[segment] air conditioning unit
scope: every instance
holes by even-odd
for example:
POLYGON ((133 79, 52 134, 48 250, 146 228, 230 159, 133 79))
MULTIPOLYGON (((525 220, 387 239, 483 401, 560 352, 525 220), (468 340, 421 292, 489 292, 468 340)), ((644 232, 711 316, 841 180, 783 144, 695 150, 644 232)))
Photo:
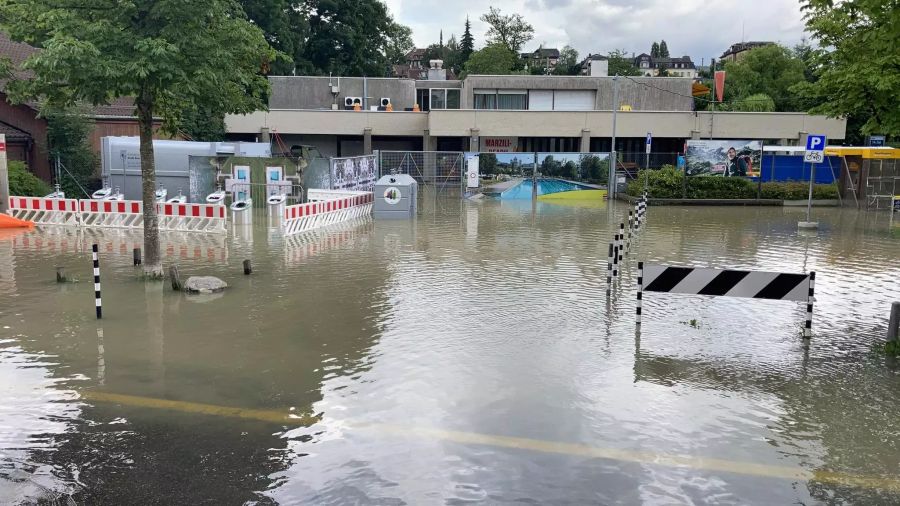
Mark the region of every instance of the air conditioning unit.
POLYGON ((345 102, 345 106, 351 108, 355 105, 359 104, 358 105, 362 106, 362 97, 354 97, 348 96, 344 98, 345 102))
POLYGON ((391 104, 391 99, 387 97, 382 97, 380 100, 380 106, 385 107, 386 107, 391 104))

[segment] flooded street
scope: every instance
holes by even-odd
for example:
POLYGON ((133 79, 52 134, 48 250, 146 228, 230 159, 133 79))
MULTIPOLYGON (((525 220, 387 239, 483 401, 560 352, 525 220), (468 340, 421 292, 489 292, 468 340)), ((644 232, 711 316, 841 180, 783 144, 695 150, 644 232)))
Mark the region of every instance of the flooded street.
POLYGON ((230 229, 227 236, 163 234, 165 265, 177 262, 183 275, 216 275, 231 285, 223 295, 187 296, 162 283, 143 283, 132 265, 132 248, 141 244, 140 231, 47 229, 0 236, 0 503, 165 504, 893 504, 900 503, 900 367, 879 353, 892 300, 900 300, 900 224, 889 225, 887 214, 815 208, 819 233, 797 233, 806 208, 652 207, 610 302, 606 296, 607 245, 630 205, 571 207, 525 201, 433 199, 426 193, 415 222, 360 221, 284 240, 259 214, 252 228, 230 229), (642 332, 634 331, 637 259, 653 263, 817 274, 813 336, 806 346, 800 336, 806 305, 794 302, 644 293, 642 332), (104 319, 95 320, 90 244, 100 245, 104 319), (62 266, 79 282, 55 283, 55 266, 62 266), (242 260, 253 259, 253 275, 242 275, 242 260))

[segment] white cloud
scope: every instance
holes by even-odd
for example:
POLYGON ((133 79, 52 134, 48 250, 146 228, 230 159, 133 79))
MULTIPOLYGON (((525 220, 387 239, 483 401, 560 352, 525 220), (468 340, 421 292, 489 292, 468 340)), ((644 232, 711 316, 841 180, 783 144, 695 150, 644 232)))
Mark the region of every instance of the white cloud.
POLYGON ((559 48, 569 43, 582 55, 619 49, 635 53, 648 52, 653 41, 665 39, 672 56, 690 55, 696 62, 718 56, 733 43, 743 40, 770 40, 792 46, 804 37, 803 22, 799 0, 494 0, 489 3, 473 0, 385 0, 396 19, 412 28, 415 44, 421 48, 436 42, 442 28, 445 42, 453 32, 459 39, 467 14, 470 19, 477 46, 483 45, 487 27, 478 19, 492 4, 506 13, 520 13, 535 27, 534 39, 525 45, 526 50, 542 45, 559 48))

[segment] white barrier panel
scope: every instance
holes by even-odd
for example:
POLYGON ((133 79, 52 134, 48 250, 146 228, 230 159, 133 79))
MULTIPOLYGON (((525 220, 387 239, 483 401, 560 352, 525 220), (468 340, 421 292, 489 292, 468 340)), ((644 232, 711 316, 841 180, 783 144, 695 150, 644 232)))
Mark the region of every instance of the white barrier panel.
POLYGON ((81 200, 78 202, 81 219, 81 225, 92 227, 135 228, 143 228, 143 213, 142 202, 135 201, 81 200))
POLYGON ((322 200, 301 204, 289 206, 285 208, 283 227, 284 235, 291 235, 364 216, 370 215, 372 210, 373 196, 372 192, 330 191, 310 190, 309 199, 315 198, 313 192, 323 192, 315 195, 316 198, 323 198, 327 195, 339 197, 329 200, 322 200))
POLYGON ((78 209, 78 201, 74 199, 58 199, 11 196, 9 200, 9 214, 16 218, 31 221, 37 224, 50 225, 77 225, 79 220, 78 209))
POLYGON ((224 233, 226 229, 226 206, 215 204, 180 204, 160 203, 156 205, 159 218, 159 227, 163 230, 193 231, 208 232, 219 232, 224 233))

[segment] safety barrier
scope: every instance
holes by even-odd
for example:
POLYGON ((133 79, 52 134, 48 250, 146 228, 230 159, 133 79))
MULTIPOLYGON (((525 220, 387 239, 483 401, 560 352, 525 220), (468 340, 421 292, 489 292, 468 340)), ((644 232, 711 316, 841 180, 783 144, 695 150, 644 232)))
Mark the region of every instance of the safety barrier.
POLYGON ((327 200, 320 200, 285 207, 283 226, 283 234, 287 236, 346 221, 371 214, 373 202, 373 192, 366 192, 331 190, 327 191, 310 190, 309 199, 317 198, 323 199, 331 197, 327 200))
POLYGON ((214 204, 181 204, 159 203, 157 207, 160 229, 166 230, 212 232, 219 232, 224 233, 226 229, 226 206, 214 204))
POLYGON ((16 218, 31 221, 37 224, 56 225, 77 225, 79 220, 78 209, 78 199, 58 199, 12 196, 9 199, 9 214, 16 218))
MULTIPOLYGON (((131 258, 134 248, 143 248, 143 237, 139 231, 105 231, 99 227, 87 229, 61 229, 56 233, 50 231, 30 232, 14 236, 11 241, 15 250, 73 254, 84 254, 90 251, 92 243, 98 243, 101 253, 131 258)), ((228 261, 228 252, 224 236, 219 235, 185 236, 178 234, 167 234, 160 237, 160 251, 163 258, 187 261, 193 260, 228 261)))
POLYGON ((806 302, 807 315, 803 332, 803 336, 807 338, 811 337, 814 296, 815 272, 796 274, 769 272, 649 265, 639 262, 638 266, 636 320, 636 325, 641 326, 643 292, 656 292, 778 300, 806 302))
MULTIPOLYGON (((18 218, 32 221, 37 224, 94 227, 139 229, 143 227, 143 205, 141 201, 123 201, 33 198, 13 196, 9 198, 11 215, 18 218)), ((166 230, 197 232, 226 232, 226 206, 210 204, 180 204, 158 203, 156 207, 159 218, 159 229, 166 230)))
POLYGON ((647 205, 647 196, 645 192, 636 203, 635 201, 634 209, 628 213, 628 221, 627 236, 626 231, 625 222, 620 223, 619 228, 613 239, 609 244, 608 251, 607 278, 607 289, 606 293, 608 298, 612 293, 613 287, 618 281, 622 265, 624 262, 626 255, 630 252, 632 244, 641 228, 645 220, 647 205))
POLYGON ((143 209, 142 202, 138 201, 79 200, 80 224, 87 227, 139 228, 143 228, 143 209))

